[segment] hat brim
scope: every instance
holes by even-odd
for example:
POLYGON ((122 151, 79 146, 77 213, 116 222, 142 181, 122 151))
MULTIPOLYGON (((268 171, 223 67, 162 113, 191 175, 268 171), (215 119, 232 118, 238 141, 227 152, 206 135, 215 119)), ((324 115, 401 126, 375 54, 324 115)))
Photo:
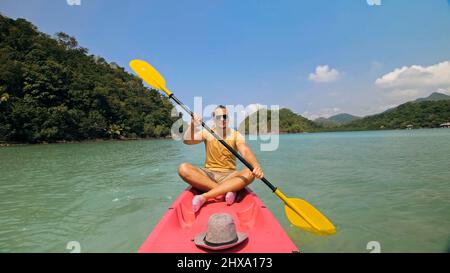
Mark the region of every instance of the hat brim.
POLYGON ((205 236, 206 236, 206 232, 205 232, 195 236, 194 241, 195 244, 199 247, 212 250, 222 250, 230 248, 235 246, 245 241, 248 237, 246 233, 241 232, 237 232, 237 234, 238 240, 235 242, 230 244, 218 246, 211 246, 206 244, 204 240, 205 236))

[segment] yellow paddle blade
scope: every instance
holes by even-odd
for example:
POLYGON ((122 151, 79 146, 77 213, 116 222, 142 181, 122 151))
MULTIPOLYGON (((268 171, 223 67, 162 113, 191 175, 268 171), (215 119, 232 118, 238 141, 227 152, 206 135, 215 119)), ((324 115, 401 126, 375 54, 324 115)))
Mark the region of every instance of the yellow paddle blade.
POLYGON ((291 223, 295 226, 320 235, 330 235, 336 233, 336 229, 334 226, 323 214, 310 204, 304 200, 300 199, 289 198, 291 204, 294 209, 287 205, 285 207, 285 212, 288 219, 291 223))
POLYGON ((156 89, 164 91, 169 97, 172 93, 166 88, 164 79, 159 72, 148 63, 142 60, 132 60, 129 64, 133 71, 137 74, 149 85, 156 89))
POLYGON ((301 199, 291 198, 287 198, 278 188, 274 193, 283 200, 286 205, 285 210, 286 215, 289 221, 295 226, 320 235, 330 235, 336 233, 336 229, 334 225, 318 210, 306 201, 301 199))

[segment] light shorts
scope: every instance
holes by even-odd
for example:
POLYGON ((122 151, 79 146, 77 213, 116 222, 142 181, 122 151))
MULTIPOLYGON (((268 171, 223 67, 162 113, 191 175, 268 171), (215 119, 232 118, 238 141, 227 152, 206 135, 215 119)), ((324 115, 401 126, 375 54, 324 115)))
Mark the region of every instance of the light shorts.
POLYGON ((210 179, 219 184, 220 184, 224 181, 232 176, 232 175, 237 173, 237 171, 236 170, 224 171, 225 172, 219 171, 213 171, 206 168, 200 168, 210 179))

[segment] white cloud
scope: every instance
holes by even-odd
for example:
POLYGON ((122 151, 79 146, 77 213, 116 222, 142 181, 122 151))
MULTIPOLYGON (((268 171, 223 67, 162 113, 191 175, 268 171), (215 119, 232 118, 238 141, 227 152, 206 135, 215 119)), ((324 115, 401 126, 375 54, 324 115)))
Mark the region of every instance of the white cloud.
POLYGON ((446 88, 439 88, 437 91, 437 92, 445 94, 450 95, 450 87, 448 88, 444 89, 446 88))
POLYGON ((255 104, 249 104, 249 105, 245 107, 246 114, 249 115, 250 115, 262 108, 267 108, 267 107, 258 103, 253 103, 255 104))
POLYGON ((335 115, 341 112, 341 109, 336 107, 332 108, 324 108, 317 111, 312 112, 308 111, 303 112, 302 115, 303 116, 311 120, 314 120, 320 117, 324 117, 327 118, 331 116, 335 115))
POLYGON ((394 108, 398 106, 398 104, 392 104, 388 105, 382 105, 378 107, 378 112, 376 113, 380 112, 383 112, 389 109, 390 109, 394 108))
POLYGON ((381 0, 368 0, 366 1, 369 6, 380 6, 381 4, 381 0))
POLYGON ((317 66, 314 73, 309 74, 309 80, 316 82, 322 83, 327 82, 332 82, 338 80, 340 76, 340 72, 337 69, 331 68, 327 65, 320 65, 318 66, 317 66))
POLYGON ((384 75, 376 80, 375 84, 383 88, 398 88, 405 89, 429 87, 450 87, 450 61, 446 61, 426 67, 415 65, 409 67, 405 66, 401 68, 398 68, 391 72, 384 75))
POLYGON ((389 104, 398 104, 419 98, 428 96, 433 92, 450 93, 450 61, 445 61, 440 63, 425 67, 419 65, 405 66, 394 70, 384 75, 376 80, 375 84, 384 90, 384 96, 389 104))

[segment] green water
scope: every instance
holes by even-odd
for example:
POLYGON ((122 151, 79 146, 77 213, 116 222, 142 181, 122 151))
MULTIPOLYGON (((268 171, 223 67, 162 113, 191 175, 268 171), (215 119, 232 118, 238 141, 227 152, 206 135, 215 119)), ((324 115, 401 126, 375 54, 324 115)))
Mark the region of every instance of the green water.
MULTIPOLYGON (((449 252, 450 246, 450 129, 356 132, 285 135, 281 136, 279 149, 273 152, 260 152, 258 142, 250 142, 264 168, 267 178, 282 189, 287 195, 306 199, 324 212, 337 226, 338 232, 335 236, 319 237, 291 227, 285 218, 280 201, 260 182, 254 182, 251 186, 271 210, 300 249, 305 252, 368 252, 366 246, 369 241, 379 241, 382 252, 449 252)), ((140 141, 18 146, 0 148, 0 252, 70 252, 66 248, 68 241, 79 241, 82 252, 135 252, 170 205, 185 186, 177 176, 175 167, 186 160, 200 165, 204 157, 203 145, 187 146, 173 140, 144 140, 140 141)))

